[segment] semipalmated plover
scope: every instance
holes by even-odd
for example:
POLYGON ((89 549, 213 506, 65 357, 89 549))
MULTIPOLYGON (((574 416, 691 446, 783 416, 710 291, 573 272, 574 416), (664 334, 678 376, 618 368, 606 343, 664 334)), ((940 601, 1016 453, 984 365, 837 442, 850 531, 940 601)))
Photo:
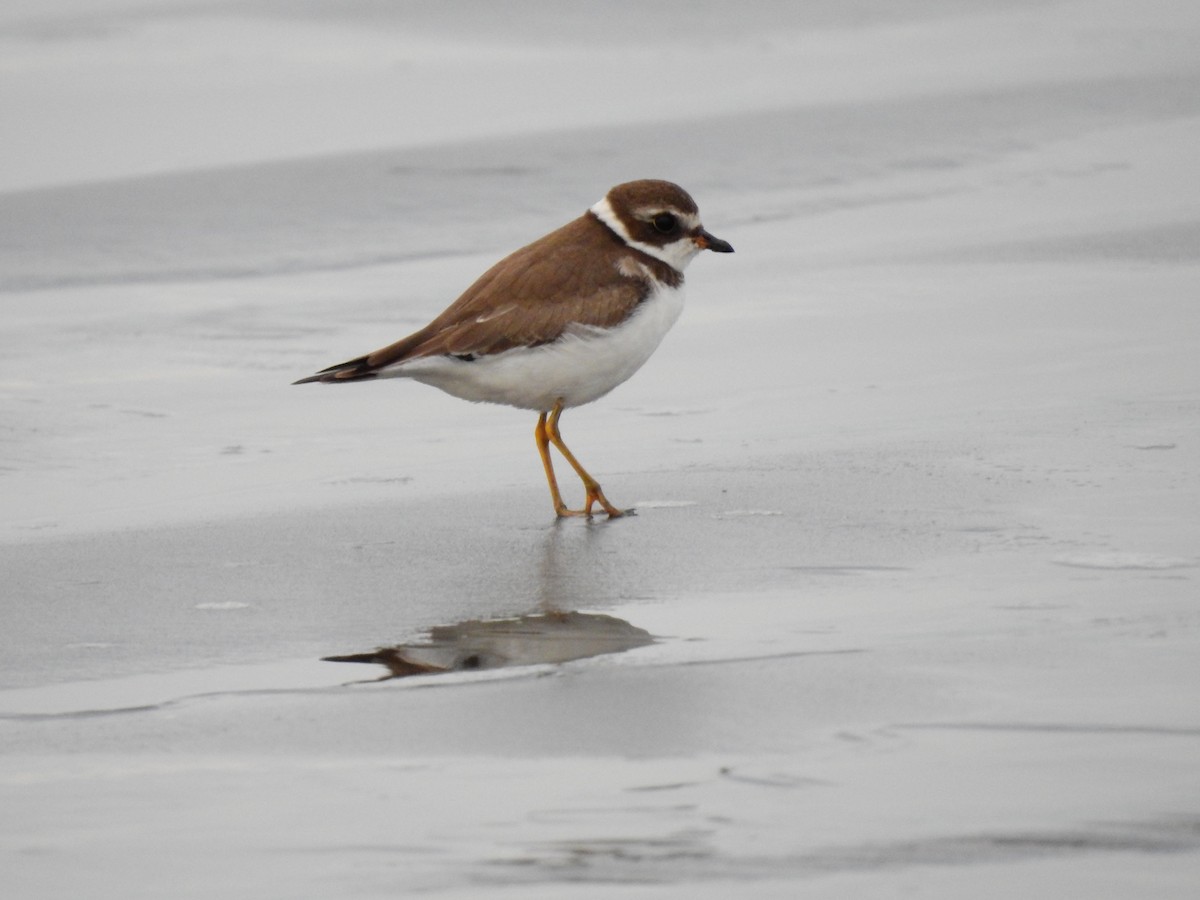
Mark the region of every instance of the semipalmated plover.
POLYGON ((731 245, 703 230, 695 201, 679 186, 662 180, 639 180, 615 186, 582 216, 499 261, 426 327, 382 349, 328 368, 294 383, 339 383, 378 378, 412 378, 469 401, 497 403, 540 412, 534 435, 557 516, 590 515, 597 502, 610 518, 622 515, 566 446, 558 430, 563 410, 595 401, 629 378, 652 354, 683 309, 683 270, 699 251, 733 252, 731 245), (549 456, 552 443, 581 478, 586 492, 583 509, 569 510, 561 496, 549 456))

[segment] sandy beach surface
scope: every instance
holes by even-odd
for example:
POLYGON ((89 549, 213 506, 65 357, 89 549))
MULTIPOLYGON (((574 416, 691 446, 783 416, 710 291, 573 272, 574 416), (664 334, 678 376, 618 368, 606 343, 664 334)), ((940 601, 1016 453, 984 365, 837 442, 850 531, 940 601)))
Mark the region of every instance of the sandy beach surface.
POLYGON ((0 868, 9 898, 1028 898, 1194 898, 1200 886, 1200 8, 1184 0, 1041 2, 547 4, 16 0, 0 19, 0 555, 0 868), (647 367, 607 398, 563 416, 563 435, 630 518, 554 521, 532 436, 532 414, 464 403, 414 383, 291 387, 295 378, 390 342, 425 323, 497 258, 581 213, 614 183, 642 176, 677 180, 699 200, 706 227, 738 250, 692 263, 686 312, 647 367), (388 679, 384 664, 323 661, 392 646, 413 675, 388 679))

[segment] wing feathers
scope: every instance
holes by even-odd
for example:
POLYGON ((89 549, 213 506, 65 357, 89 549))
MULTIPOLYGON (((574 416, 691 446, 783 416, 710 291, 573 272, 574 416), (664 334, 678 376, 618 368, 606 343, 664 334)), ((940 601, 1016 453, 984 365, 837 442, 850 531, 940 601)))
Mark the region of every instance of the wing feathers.
POLYGON ((573 327, 612 327, 624 320, 653 288, 644 275, 652 273, 674 284, 680 276, 649 256, 641 267, 620 264, 630 251, 615 234, 589 213, 514 253, 492 267, 426 327, 390 345, 295 382, 343 382, 375 377, 379 370, 416 358, 441 355, 478 356, 500 353, 518 346, 534 346, 555 341, 573 327))

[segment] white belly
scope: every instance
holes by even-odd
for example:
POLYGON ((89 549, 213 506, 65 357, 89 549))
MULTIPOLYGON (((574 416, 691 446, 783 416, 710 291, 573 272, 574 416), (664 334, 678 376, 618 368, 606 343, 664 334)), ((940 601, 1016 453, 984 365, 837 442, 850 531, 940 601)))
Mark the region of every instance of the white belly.
POLYGON ((651 294, 623 324, 611 329, 581 328, 552 343, 532 348, 519 348, 469 361, 446 357, 421 358, 381 372, 380 377, 407 377, 433 386, 464 400, 502 404, 539 411, 549 411, 560 398, 566 408, 593 402, 624 382, 646 362, 683 310, 683 289, 661 288, 651 294))

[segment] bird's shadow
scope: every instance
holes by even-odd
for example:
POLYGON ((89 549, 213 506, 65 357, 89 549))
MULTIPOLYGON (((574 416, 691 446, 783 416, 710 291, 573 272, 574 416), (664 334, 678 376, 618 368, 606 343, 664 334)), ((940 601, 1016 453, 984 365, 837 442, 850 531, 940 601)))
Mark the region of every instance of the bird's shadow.
POLYGON ((388 669, 378 680, 484 669, 559 663, 630 650, 653 643, 655 639, 649 632, 613 615, 579 610, 613 603, 613 597, 607 593, 616 580, 608 576, 612 564, 603 527, 574 528, 561 519, 548 528, 536 561, 533 594, 524 614, 471 619, 431 627, 416 641, 382 646, 370 651, 322 657, 325 661, 378 664, 388 669))

